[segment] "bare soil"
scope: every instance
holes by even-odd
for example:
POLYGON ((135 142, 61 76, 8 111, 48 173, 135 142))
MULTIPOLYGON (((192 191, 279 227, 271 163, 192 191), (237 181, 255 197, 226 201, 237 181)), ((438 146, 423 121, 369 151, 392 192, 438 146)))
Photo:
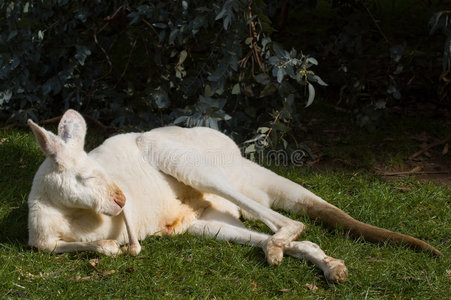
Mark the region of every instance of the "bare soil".
POLYGON ((387 116, 385 122, 390 122, 391 126, 382 127, 373 132, 368 132, 350 124, 349 119, 353 117, 351 112, 335 108, 336 113, 342 114, 346 113, 347 117, 336 120, 330 118, 331 111, 320 117, 310 119, 306 125, 307 131, 306 143, 311 149, 315 158, 307 164, 320 171, 335 169, 359 170, 364 169, 383 176, 388 180, 403 176, 415 176, 423 180, 445 185, 451 188, 451 139, 442 142, 451 135, 451 120, 449 107, 438 107, 432 104, 424 105, 415 104, 408 107, 394 107, 387 110, 387 116), (371 162, 366 161, 365 150, 371 154, 371 162), (417 151, 430 147, 415 157, 411 158, 417 151))

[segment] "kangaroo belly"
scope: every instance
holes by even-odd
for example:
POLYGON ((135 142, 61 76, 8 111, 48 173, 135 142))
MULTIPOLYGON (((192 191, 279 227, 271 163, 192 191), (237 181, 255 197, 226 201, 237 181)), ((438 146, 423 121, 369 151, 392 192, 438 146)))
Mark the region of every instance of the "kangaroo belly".
MULTIPOLYGON (((142 239, 150 235, 160 235, 180 233, 186 231, 190 224, 200 216, 204 208, 209 205, 201 193, 179 182, 172 177, 159 171, 145 160, 136 144, 136 139, 140 134, 127 134, 110 138, 102 145, 89 154, 98 160, 126 196, 125 208, 131 211, 133 227, 135 228, 138 239, 142 239)), ((119 240, 120 244, 128 240, 119 240)))

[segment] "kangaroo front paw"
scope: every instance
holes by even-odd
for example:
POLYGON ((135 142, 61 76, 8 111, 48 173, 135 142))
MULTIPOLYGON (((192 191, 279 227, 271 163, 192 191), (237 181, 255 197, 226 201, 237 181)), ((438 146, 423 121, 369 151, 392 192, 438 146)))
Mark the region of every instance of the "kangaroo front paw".
POLYGON ((268 264, 275 266, 279 265, 283 259, 285 247, 285 241, 281 239, 268 238, 263 247, 263 248, 268 264))
POLYGON ((137 256, 141 251, 141 247, 138 243, 137 245, 133 245, 129 246, 129 251, 130 255, 135 256, 137 256))
POLYGON ((347 268, 345 265, 343 260, 337 259, 331 257, 327 257, 322 260, 326 263, 326 264, 328 268, 324 271, 324 274, 327 279, 336 282, 342 282, 346 280, 347 274, 347 268))
POLYGON ((121 249, 122 253, 127 253, 127 252, 132 256, 136 256, 141 252, 142 248, 139 243, 138 245, 134 245, 122 246, 121 249))
POLYGON ((101 253, 108 256, 113 256, 118 255, 122 253, 119 243, 115 240, 101 240, 94 242, 97 246, 97 252, 101 253))

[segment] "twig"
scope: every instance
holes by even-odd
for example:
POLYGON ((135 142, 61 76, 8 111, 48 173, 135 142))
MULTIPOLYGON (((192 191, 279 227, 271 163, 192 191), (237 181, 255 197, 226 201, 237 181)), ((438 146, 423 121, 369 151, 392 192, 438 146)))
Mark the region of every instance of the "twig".
POLYGON ((387 44, 391 44, 390 43, 387 37, 382 30, 376 20, 371 12, 366 5, 362 3, 362 4, 367 11, 373 22, 381 35, 384 39, 387 44))
POLYGON ((128 4, 124 4, 120 6, 119 6, 117 10, 110 16, 105 17, 104 20, 104 21, 109 22, 113 20, 122 9, 127 9, 128 4))
POLYGON ((89 120, 101 128, 106 132, 106 131, 111 130, 115 131, 119 129, 118 128, 114 126, 105 125, 101 122, 89 115, 83 114, 82 114, 84 118, 89 120))
POLYGON ((26 127, 26 125, 18 122, 13 122, 15 123, 12 123, 0 128, 2 130, 8 130, 15 127, 26 127))
POLYGON ((257 46, 257 42, 258 36, 254 21, 252 21, 253 16, 252 11, 251 5, 248 6, 249 12, 249 17, 251 21, 249 25, 250 27, 250 34, 253 40, 252 43, 252 48, 254 52, 255 59, 256 59, 261 71, 264 73, 266 73, 264 66, 260 58, 259 51, 257 46))
MULTIPOLYGON (((95 26, 94 29, 93 36, 95 44, 99 47, 104 54, 106 58, 109 68, 107 72, 99 77, 93 80, 90 86, 88 93, 88 100, 85 106, 85 112, 88 108, 92 97, 92 91, 96 83, 104 78, 108 76, 112 73, 113 67, 111 60, 108 54, 104 48, 99 44, 97 37, 97 29, 95 26)), ((102 31, 108 24, 107 22, 101 29, 102 31)))
POLYGON ((63 117, 61 116, 57 116, 59 117, 56 117, 44 120, 39 121, 39 124, 43 125, 57 122, 63 117))
MULTIPOLYGON (((113 131, 118 130, 118 128, 113 126, 109 126, 104 124, 91 116, 86 114, 82 114, 83 117, 88 120, 92 122, 106 132, 106 131, 113 130, 113 131)), ((62 115, 56 117, 44 120, 40 120, 38 123, 41 125, 44 125, 54 123, 59 121, 62 117, 62 115)), ((27 125, 22 123, 16 122, 13 123, 8 125, 1 128, 0 129, 2 130, 6 130, 10 129, 14 127, 27 127, 27 125)))
POLYGON ((109 75, 112 71, 113 67, 111 60, 108 54, 104 48, 99 44, 97 37, 97 29, 94 29, 94 31, 93 35, 95 44, 99 47, 104 54, 106 58, 109 68, 108 72, 96 79, 94 79, 91 85, 91 89, 95 83, 100 80, 104 78, 109 75))
POLYGON ((406 171, 402 172, 389 172, 379 173, 379 175, 386 176, 398 176, 411 175, 415 175, 434 174, 449 174, 449 171, 409 171, 406 171))
POLYGON ((137 42, 137 39, 135 39, 132 45, 132 47, 130 51, 126 65, 120 77, 114 87, 115 88, 117 87, 125 75, 129 66, 131 59, 131 57, 137 42))
POLYGON ((409 160, 412 160, 418 156, 434 147, 447 143, 450 139, 451 141, 451 135, 449 135, 444 139, 442 140, 427 146, 408 157, 409 160))
POLYGON ((269 136, 273 129, 274 124, 275 125, 279 118, 281 114, 281 112, 278 112, 278 113, 276 117, 272 123, 273 127, 272 125, 271 127, 268 131, 264 139, 264 142, 265 144, 269 136))

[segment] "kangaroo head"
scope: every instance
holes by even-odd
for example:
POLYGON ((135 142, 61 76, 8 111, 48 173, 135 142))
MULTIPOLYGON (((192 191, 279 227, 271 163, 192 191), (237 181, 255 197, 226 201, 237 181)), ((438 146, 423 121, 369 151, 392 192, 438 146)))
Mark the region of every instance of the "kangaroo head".
POLYGON ((86 124, 82 116, 74 110, 68 110, 63 116, 58 126, 58 136, 35 124, 32 120, 28 120, 28 124, 32 130, 41 149, 47 157, 35 177, 34 185, 40 185, 39 190, 45 193, 44 197, 54 205, 64 208, 71 208, 90 209, 111 216, 116 216, 121 212, 126 200, 125 196, 119 188, 109 177, 100 165, 84 151, 84 141, 86 133, 86 124))

